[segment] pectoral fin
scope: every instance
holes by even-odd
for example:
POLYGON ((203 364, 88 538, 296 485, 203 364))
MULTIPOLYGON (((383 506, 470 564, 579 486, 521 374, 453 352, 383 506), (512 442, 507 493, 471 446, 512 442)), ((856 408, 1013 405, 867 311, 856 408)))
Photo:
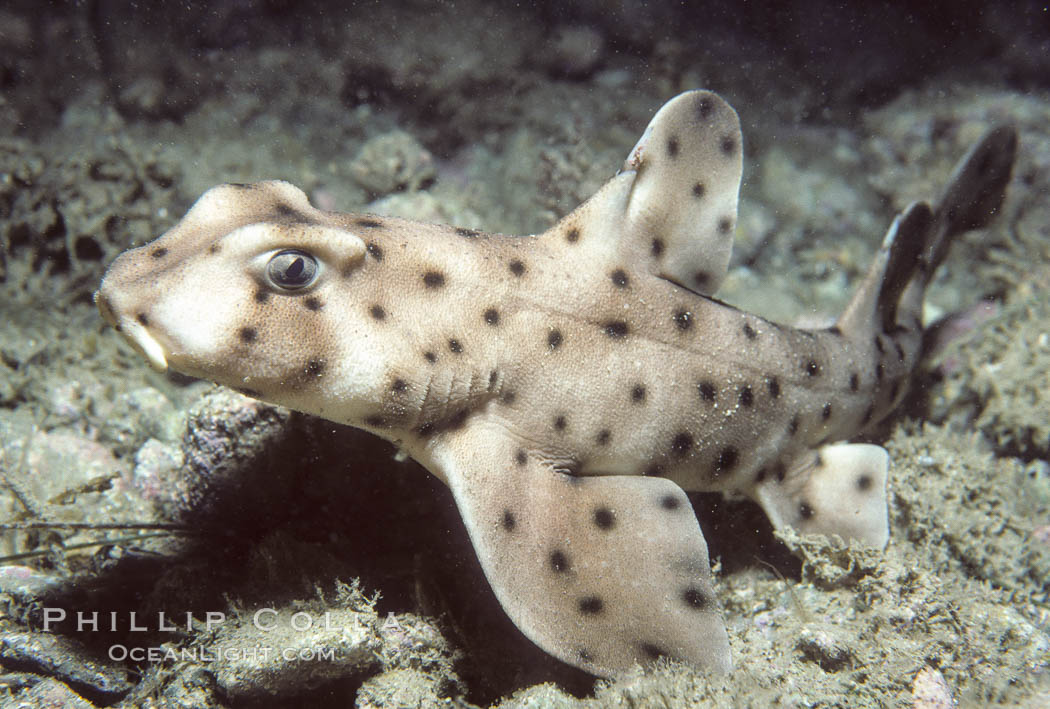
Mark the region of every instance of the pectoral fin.
POLYGON ((708 670, 727 671, 730 666, 728 640, 713 591, 706 545, 687 497, 679 487, 667 480, 637 476, 575 476, 556 471, 553 462, 528 446, 515 444, 503 428, 475 426, 475 430, 458 431, 435 446, 433 466, 448 481, 488 580, 506 612, 525 635, 550 654, 601 677, 619 675, 637 663, 646 664, 664 655, 708 670))

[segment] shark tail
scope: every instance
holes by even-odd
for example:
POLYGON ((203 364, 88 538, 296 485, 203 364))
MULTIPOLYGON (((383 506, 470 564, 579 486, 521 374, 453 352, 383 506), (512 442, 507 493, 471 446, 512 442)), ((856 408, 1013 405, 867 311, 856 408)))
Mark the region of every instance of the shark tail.
POLYGON ((943 261, 955 237, 966 231, 986 227, 1000 211, 1011 176, 1017 148, 1017 135, 1013 127, 1002 125, 988 131, 958 163, 944 192, 932 208, 927 202, 913 202, 895 218, 883 242, 878 255, 853 299, 839 320, 838 325, 843 332, 856 332, 868 329, 891 334, 901 326, 921 324, 921 309, 925 289, 937 268, 943 261))

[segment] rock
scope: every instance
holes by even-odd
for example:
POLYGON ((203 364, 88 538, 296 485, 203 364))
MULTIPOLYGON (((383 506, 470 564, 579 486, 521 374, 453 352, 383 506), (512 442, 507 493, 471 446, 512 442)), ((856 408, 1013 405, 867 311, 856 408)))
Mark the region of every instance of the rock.
POLYGON ((96 705, 86 700, 74 692, 64 684, 52 678, 44 678, 13 697, 14 704, 9 705, 24 709, 95 709, 96 705))
POLYGON ((586 25, 562 25, 555 29, 542 58, 543 63, 553 74, 577 78, 582 78, 592 74, 602 62, 605 50, 605 38, 595 27, 586 25))
POLYGON ((94 698, 110 702, 126 694, 132 686, 127 677, 124 670, 92 655, 82 644, 70 638, 45 632, 15 631, 0 634, 0 661, 6 666, 20 667, 61 681, 94 698))
POLYGON ((234 702, 257 701, 263 698, 300 694, 338 680, 364 675, 377 664, 374 652, 378 642, 372 630, 373 614, 344 609, 333 609, 322 612, 261 608, 242 620, 239 626, 229 627, 223 625, 215 641, 208 647, 207 655, 218 658, 210 665, 219 685, 234 702))
POLYGON ((395 130, 369 139, 360 149, 351 164, 351 172, 355 180, 363 187, 373 193, 382 195, 397 192, 415 191, 423 189, 433 181, 435 174, 433 157, 413 136, 402 130, 395 130))

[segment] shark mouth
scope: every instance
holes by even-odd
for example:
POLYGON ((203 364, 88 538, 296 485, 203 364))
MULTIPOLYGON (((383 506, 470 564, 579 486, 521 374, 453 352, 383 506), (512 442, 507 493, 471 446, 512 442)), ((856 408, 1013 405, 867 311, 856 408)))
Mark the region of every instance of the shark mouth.
POLYGON ((94 300, 103 318, 127 339, 134 349, 142 355, 156 371, 163 373, 169 368, 163 346, 151 335, 146 326, 134 318, 127 317, 119 318, 116 314, 105 296, 100 292, 96 292, 94 300))

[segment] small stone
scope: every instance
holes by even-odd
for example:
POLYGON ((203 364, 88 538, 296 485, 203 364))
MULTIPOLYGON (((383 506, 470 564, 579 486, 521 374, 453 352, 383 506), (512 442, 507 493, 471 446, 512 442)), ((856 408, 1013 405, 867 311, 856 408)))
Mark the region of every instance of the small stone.
POLYGON ((953 709, 956 705, 946 680, 941 672, 927 666, 917 674, 912 686, 912 709, 953 709))
POLYGON ((795 645, 803 654, 806 659, 816 663, 827 672, 836 672, 850 668, 853 663, 853 653, 841 640, 825 630, 804 629, 795 645))

